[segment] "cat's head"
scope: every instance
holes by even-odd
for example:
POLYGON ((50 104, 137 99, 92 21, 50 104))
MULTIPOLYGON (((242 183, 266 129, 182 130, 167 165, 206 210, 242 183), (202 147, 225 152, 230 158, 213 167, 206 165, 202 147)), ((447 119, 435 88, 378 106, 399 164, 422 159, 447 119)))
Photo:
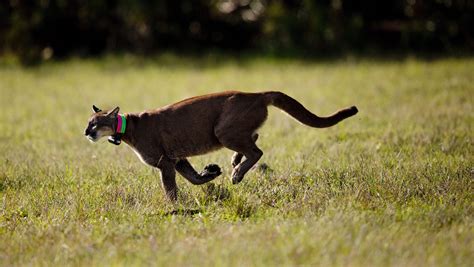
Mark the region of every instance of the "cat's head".
POLYGON ((111 136, 115 134, 115 130, 117 127, 117 121, 118 113, 120 108, 117 107, 109 111, 103 111, 94 105, 93 106, 93 110, 94 112, 89 119, 88 124, 86 128, 84 133, 87 138, 92 142, 97 142, 101 138, 105 136, 111 136))

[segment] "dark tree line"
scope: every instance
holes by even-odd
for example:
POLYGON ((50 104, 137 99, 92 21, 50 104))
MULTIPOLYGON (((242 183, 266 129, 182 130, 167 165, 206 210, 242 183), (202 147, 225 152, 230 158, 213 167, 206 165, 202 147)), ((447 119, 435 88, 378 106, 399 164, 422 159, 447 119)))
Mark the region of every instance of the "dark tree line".
POLYGON ((130 51, 137 53, 145 53, 168 49, 199 51, 206 49, 218 49, 234 51, 251 49, 269 52, 288 51, 299 51, 317 54, 350 50, 385 49, 450 52, 459 49, 469 50, 474 48, 474 0, 404 0, 390 1, 368 0, 180 0, 4 0, 0 2, 0 51, 14 53, 27 62, 50 57, 62 57, 70 55, 94 55, 106 52, 130 51))

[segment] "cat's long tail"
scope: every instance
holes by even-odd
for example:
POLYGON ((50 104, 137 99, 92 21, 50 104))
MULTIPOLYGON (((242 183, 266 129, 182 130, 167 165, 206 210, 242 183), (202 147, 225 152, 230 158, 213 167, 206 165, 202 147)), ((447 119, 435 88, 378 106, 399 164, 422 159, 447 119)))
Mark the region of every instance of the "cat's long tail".
POLYGON ((280 92, 265 92, 263 94, 266 100, 268 105, 272 105, 281 109, 293 117, 300 122, 311 127, 320 128, 324 128, 332 126, 345 119, 354 115, 358 113, 358 109, 354 106, 348 108, 342 109, 329 116, 325 117, 320 117, 314 114, 308 110, 300 103, 296 100, 285 94, 280 92))

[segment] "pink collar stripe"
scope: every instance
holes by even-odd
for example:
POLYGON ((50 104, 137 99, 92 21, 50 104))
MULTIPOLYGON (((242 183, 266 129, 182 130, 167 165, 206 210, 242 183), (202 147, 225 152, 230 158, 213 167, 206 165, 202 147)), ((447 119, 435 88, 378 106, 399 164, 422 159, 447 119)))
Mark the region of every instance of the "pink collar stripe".
POLYGON ((121 133, 121 134, 125 133, 126 125, 126 119, 124 115, 121 115, 117 116, 117 121, 118 119, 116 131, 117 133, 121 133))

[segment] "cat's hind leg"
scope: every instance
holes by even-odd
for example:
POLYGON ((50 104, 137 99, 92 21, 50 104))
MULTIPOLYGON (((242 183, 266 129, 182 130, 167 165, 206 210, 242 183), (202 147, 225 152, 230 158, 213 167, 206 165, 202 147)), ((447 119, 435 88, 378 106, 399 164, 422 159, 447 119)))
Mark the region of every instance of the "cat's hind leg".
MULTIPOLYGON (((234 169, 241 161, 244 155, 238 152, 235 152, 232 157, 231 160, 231 164, 234 169)), ((256 142, 259 136, 257 133, 254 133, 252 136, 253 141, 256 142)))

